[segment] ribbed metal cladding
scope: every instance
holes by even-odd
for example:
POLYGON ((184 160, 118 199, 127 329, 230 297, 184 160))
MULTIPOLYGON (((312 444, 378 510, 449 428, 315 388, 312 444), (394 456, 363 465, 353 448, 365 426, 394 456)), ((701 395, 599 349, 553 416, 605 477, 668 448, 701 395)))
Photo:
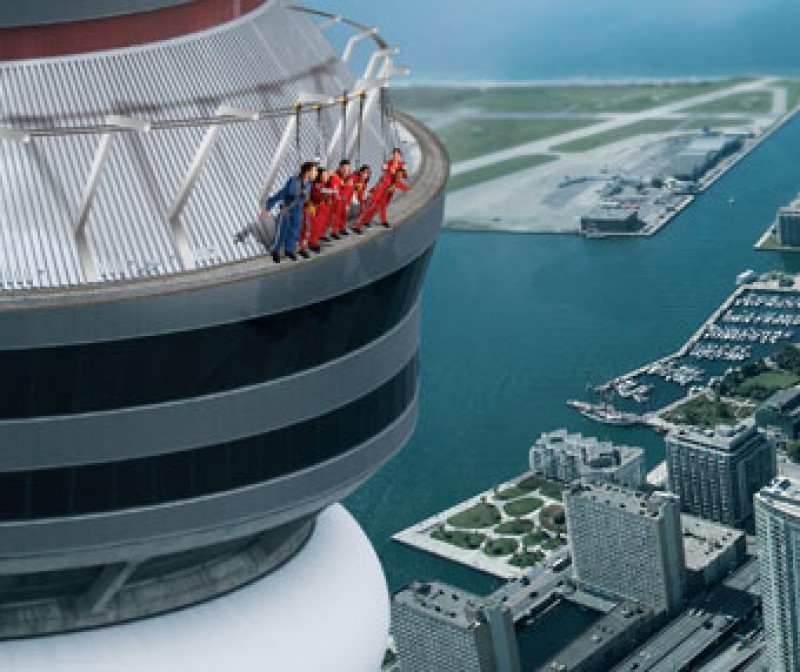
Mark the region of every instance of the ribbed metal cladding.
MULTIPOLYGON (((289 106, 301 93, 316 92, 335 95, 352 88, 356 81, 309 18, 272 2, 241 19, 202 33, 141 47, 70 58, 0 63, 0 124, 21 128, 101 124, 107 114, 118 114, 156 121, 213 115, 220 103, 251 110, 289 106)), ((83 281, 71 229, 100 136, 37 137, 28 145, 0 141, 0 285, 4 291, 77 285, 83 281)), ((204 133, 203 127, 121 134, 116 137, 87 222, 87 240, 103 281, 176 273, 180 268, 167 223, 167 212, 204 133)), ((252 239, 237 244, 235 234, 257 218, 259 191, 287 119, 228 124, 208 158, 181 217, 200 268, 263 255, 264 249, 252 239)), ((278 176, 278 184, 297 168, 298 160, 319 155, 340 118, 338 108, 323 111, 321 134, 314 113, 303 117, 300 157, 292 146, 278 176)), ((376 166, 383 159, 380 119, 375 112, 365 123, 361 159, 376 166)), ((331 163, 342 156, 341 146, 329 156, 331 163)))

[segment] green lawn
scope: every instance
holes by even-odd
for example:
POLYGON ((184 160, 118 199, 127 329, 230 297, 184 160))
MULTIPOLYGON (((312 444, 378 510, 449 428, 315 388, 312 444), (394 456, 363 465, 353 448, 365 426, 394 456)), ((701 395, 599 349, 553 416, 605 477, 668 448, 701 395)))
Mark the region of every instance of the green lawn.
POLYGON ((759 400, 764 400, 770 396, 776 391, 790 387, 800 381, 800 377, 794 373, 783 371, 766 371, 744 381, 737 388, 737 396, 759 400))
POLYGON ((554 536, 549 539, 541 544, 541 549, 546 550, 554 550, 559 548, 567 543, 559 536, 554 536))
POLYGON ((639 135, 654 133, 661 133, 673 130, 680 122, 673 119, 651 119, 634 123, 618 128, 598 133, 576 140, 551 147, 551 151, 568 152, 566 153, 583 152, 639 135))
POLYGON ((773 96, 771 92, 765 91, 754 91, 743 93, 738 93, 685 109, 689 112, 718 113, 744 113, 765 114, 771 111, 773 103, 773 96))
POLYGON ((497 508, 493 505, 484 502, 480 502, 452 516, 446 521, 453 527, 468 529, 475 529, 491 527, 500 522, 501 517, 497 508))
POLYGON ((533 546, 538 545, 550 539, 550 535, 545 531, 541 529, 538 529, 523 536, 522 543, 527 546, 533 546))
POLYGON ((457 162, 516 146, 528 142, 550 137, 596 123, 594 119, 523 119, 510 121, 502 119, 483 119, 477 120, 463 119, 445 126, 438 134, 445 144, 453 162, 457 162))
POLYGON ((452 87, 430 86, 401 87, 392 90, 393 105, 410 110, 443 111, 470 108, 486 111, 599 113, 604 112, 634 112, 727 88, 744 81, 744 78, 718 81, 659 84, 543 86, 487 87, 452 87))
POLYGON ((559 158, 553 155, 539 155, 535 154, 517 157, 495 163, 485 167, 465 172, 450 178, 448 185, 448 190, 453 191, 501 177, 523 170, 545 164, 559 158))
POLYGON ((507 504, 503 507, 506 513, 511 516, 519 516, 526 515, 540 508, 543 504, 543 500, 533 497, 525 497, 527 498, 518 499, 507 504))
POLYGON ((563 486, 559 484, 549 482, 544 484, 539 488, 539 492, 543 495, 551 499, 562 501, 563 497, 563 486))
POLYGON ((496 557, 509 555, 515 552, 518 548, 518 543, 515 539, 508 537, 503 537, 501 538, 487 541, 483 548, 483 552, 490 557, 496 557))
POLYGON ((735 424, 739 419, 733 407, 722 401, 717 401, 703 396, 699 396, 680 405, 663 415, 667 421, 678 424, 683 424, 706 428, 710 428, 720 424, 725 425, 735 424))
POLYGON ((708 128, 713 131, 722 128, 728 129, 729 128, 739 131, 743 131, 751 127, 746 120, 740 120, 728 119, 717 117, 690 117, 685 120, 676 122, 675 130, 680 130, 693 131, 708 128))
POLYGON ((434 530, 430 535, 432 539, 445 542, 464 549, 475 549, 480 548, 487 536, 476 532, 452 531, 448 531, 434 530))
POLYGON ((545 556, 541 551, 537 550, 530 552, 523 551, 515 554, 509 559, 509 563, 515 566, 523 568, 534 566, 543 560, 545 556))
POLYGON ((522 519, 517 519, 501 523, 494 528, 494 532, 498 534, 509 535, 519 535, 529 533, 531 533, 534 527, 533 523, 531 521, 522 519))

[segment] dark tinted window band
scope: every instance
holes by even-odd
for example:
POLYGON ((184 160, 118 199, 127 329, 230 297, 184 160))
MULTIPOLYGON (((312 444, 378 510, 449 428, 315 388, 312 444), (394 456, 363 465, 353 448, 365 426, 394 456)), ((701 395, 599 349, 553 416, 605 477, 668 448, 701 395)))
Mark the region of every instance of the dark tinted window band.
POLYGON ((76 414, 185 399, 243 387, 290 375, 340 357, 375 340, 399 323, 412 307, 420 289, 429 255, 429 251, 408 265, 379 281, 328 300, 279 314, 231 324, 166 335, 84 345, 0 352, 0 367, 3 383, 0 389, 0 419, 76 414))
POLYGON ((0 520, 22 520, 79 515, 161 504, 217 493, 267 481, 323 462, 345 453, 373 437, 401 416, 413 399, 416 390, 418 366, 416 356, 400 373, 372 392, 340 408, 310 420, 254 437, 166 455, 109 463, 0 474, 0 520))

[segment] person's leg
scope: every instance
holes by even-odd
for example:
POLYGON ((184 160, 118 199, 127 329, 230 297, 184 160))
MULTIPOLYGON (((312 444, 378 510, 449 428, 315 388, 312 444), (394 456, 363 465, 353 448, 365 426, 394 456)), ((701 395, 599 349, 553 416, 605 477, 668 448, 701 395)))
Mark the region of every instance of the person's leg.
POLYGON ((272 255, 273 259, 277 264, 280 260, 281 251, 285 246, 285 242, 287 231, 288 219, 285 213, 281 212, 276 218, 275 227, 276 225, 275 240, 272 250, 272 255))

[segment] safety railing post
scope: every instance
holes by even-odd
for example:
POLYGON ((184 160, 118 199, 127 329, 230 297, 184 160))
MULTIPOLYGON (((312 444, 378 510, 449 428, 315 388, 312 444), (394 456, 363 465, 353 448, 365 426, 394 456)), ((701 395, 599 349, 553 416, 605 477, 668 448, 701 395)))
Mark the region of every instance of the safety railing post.
POLYGON ((86 233, 86 225, 91 209, 111 148, 116 129, 121 129, 145 132, 150 131, 150 123, 137 119, 115 115, 108 115, 105 120, 106 131, 101 134, 83 190, 81 198, 73 223, 72 231, 82 271, 85 279, 89 282, 99 281, 100 277, 89 248, 86 233))
MULTIPOLYGON (((216 142, 223 125, 218 123, 208 127, 201 141, 174 197, 168 213, 168 221, 173 242, 182 268, 186 270, 196 268, 196 259, 181 221, 181 214, 202 171, 203 166, 216 142)), ((222 119, 231 118, 243 121, 255 121, 260 117, 258 112, 236 108, 223 104, 216 110, 216 116, 222 119)))

